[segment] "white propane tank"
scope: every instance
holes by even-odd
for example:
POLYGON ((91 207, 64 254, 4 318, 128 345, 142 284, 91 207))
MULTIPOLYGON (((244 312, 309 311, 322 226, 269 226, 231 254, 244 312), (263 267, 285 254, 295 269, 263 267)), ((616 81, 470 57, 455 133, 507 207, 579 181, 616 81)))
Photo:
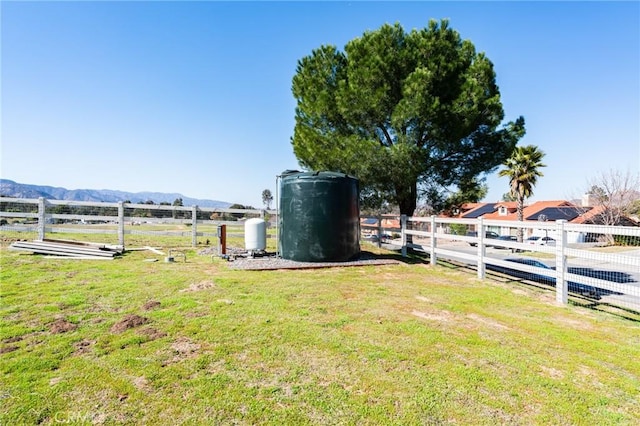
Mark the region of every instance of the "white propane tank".
POLYGON ((263 219, 257 218, 247 219, 245 223, 245 249, 249 251, 262 251, 266 249, 266 223, 263 219))

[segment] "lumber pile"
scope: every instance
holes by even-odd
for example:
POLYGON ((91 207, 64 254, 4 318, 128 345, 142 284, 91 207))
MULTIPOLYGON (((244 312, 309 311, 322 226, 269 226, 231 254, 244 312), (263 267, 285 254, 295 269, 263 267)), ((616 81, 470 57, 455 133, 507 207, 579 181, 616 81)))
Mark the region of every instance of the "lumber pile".
POLYGON ((60 258, 88 259, 97 260, 110 260, 124 251, 123 246, 95 243, 64 240, 43 239, 45 240, 21 241, 17 241, 11 244, 9 248, 13 250, 20 250, 60 258))

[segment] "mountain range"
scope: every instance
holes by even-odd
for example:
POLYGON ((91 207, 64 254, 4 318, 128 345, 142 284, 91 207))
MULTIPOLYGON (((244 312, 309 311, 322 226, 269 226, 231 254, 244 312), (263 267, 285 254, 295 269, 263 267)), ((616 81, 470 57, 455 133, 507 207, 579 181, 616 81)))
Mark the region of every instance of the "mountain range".
POLYGON ((164 202, 173 203, 176 199, 181 198, 184 206, 189 206, 196 205, 200 207, 227 208, 232 204, 225 201, 191 198, 178 193, 142 192, 134 193, 115 190, 109 190, 79 189, 69 190, 65 188, 57 187, 35 185, 18 183, 7 179, 0 179, 0 196, 16 198, 36 198, 43 197, 49 199, 79 201, 110 202, 130 201, 132 203, 143 203, 147 201, 153 201, 156 205, 164 202))

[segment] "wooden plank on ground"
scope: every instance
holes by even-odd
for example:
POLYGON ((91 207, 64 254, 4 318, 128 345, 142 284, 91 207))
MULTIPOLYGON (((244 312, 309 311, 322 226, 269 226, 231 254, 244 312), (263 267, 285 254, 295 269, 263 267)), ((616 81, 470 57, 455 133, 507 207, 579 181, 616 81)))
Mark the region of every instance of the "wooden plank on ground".
POLYGON ((80 246, 96 247, 100 248, 105 249, 116 251, 121 253, 125 248, 121 245, 115 245, 102 243, 90 242, 84 242, 72 240, 60 239, 50 239, 46 238, 41 240, 34 240, 34 241, 51 243, 56 244, 60 244, 58 243, 80 246))
POLYGON ((116 256, 117 252, 109 250, 105 250, 95 247, 87 247, 62 244, 45 243, 36 241, 30 242, 25 242, 19 241, 11 244, 10 248, 31 251, 46 254, 57 254, 65 256, 69 256, 76 255, 81 256, 88 255, 92 256, 109 257, 116 256))
POLYGON ((110 261, 115 259, 113 257, 109 257, 89 256, 61 256, 49 255, 51 256, 46 256, 47 259, 63 259, 84 260, 106 260, 110 261))
POLYGON ((32 242, 17 242, 12 245, 18 247, 30 249, 40 249, 57 250, 62 252, 71 253, 106 256, 114 256, 116 252, 108 250, 103 250, 95 248, 85 247, 76 247, 68 245, 56 244, 52 244, 32 242))
POLYGON ((10 249, 14 250, 18 250, 41 254, 53 255, 73 257, 76 256, 91 256, 105 258, 112 258, 115 256, 103 255, 93 255, 84 253, 70 252, 65 252, 58 249, 53 249, 41 247, 42 248, 33 247, 29 248, 23 247, 10 246, 10 249))

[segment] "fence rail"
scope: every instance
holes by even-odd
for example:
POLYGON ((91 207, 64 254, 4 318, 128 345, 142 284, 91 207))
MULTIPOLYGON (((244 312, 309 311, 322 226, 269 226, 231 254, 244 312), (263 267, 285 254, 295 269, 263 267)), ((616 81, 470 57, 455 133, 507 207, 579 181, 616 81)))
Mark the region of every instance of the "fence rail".
MULTIPOLYGON (((640 311, 640 227, 571 224, 561 220, 553 222, 528 222, 430 217, 413 217, 385 215, 377 217, 362 217, 361 234, 379 245, 392 244, 406 256, 409 249, 427 252, 433 265, 440 259, 464 263, 476 269, 478 278, 484 278, 487 274, 555 286, 556 300, 561 303, 567 303, 569 293, 588 294, 611 304, 640 311), (514 238, 519 235, 525 236, 521 242, 514 238)), ((272 216, 278 217, 275 211, 212 208, 124 203, 78 202, 40 199, 0 198, 0 231, 31 232, 43 240, 47 233, 80 233, 107 234, 117 236, 119 245, 125 246, 125 235, 174 236, 191 237, 191 244, 196 247, 198 237, 218 238, 217 232, 207 232, 213 226, 243 227, 243 222, 231 219, 272 216), (181 224, 191 226, 189 230, 161 230, 137 229, 142 222, 153 224, 181 224), (103 223, 88 227, 77 228, 64 226, 72 221, 103 223), (92 211, 77 210, 84 209, 96 209, 92 211)), ((241 237, 243 231, 239 229, 238 234, 228 234, 241 237)))
POLYGON ((570 224, 565 221, 543 222, 493 221, 479 219, 465 219, 443 218, 433 216, 426 218, 401 218, 402 234, 398 244, 405 255, 408 248, 427 252, 433 265, 440 259, 461 262, 476 268, 478 277, 483 278, 488 274, 506 276, 540 284, 555 286, 556 300, 560 303, 567 304, 568 293, 592 296, 605 303, 640 311, 640 227, 570 224), (524 237, 523 241, 518 241, 516 236, 521 233, 524 237), (486 238, 494 233, 502 238, 486 238), (473 229, 471 236, 466 233, 473 229))
POLYGON ((59 200, 11 198, 3 197, 0 201, 0 219, 4 219, 0 231, 36 232, 39 239, 44 239, 47 233, 84 233, 117 235, 119 245, 125 247, 125 235, 146 235, 191 236, 191 246, 197 246, 197 237, 218 237, 217 232, 198 231, 198 225, 220 226, 224 225, 236 227, 242 226, 242 222, 228 219, 236 215, 244 218, 257 217, 264 218, 267 214, 276 215, 274 210, 211 208, 195 206, 180 206, 149 204, 76 201, 59 200), (137 230, 133 228, 143 223, 156 224, 185 224, 191 226, 191 231, 169 231, 137 230), (76 228, 52 225, 68 223, 72 221, 84 223, 115 225, 115 229, 102 229, 76 228), (74 213, 55 213, 56 206, 69 210, 81 208, 96 208, 96 212, 74 213), (20 223, 9 224, 8 219, 35 219, 35 223, 29 224, 20 223), (217 214, 221 219, 210 219, 217 214), (172 215, 163 217, 162 212, 172 215), (181 213, 183 218, 175 218, 181 213), (25 212, 20 210, 35 210, 25 212))

